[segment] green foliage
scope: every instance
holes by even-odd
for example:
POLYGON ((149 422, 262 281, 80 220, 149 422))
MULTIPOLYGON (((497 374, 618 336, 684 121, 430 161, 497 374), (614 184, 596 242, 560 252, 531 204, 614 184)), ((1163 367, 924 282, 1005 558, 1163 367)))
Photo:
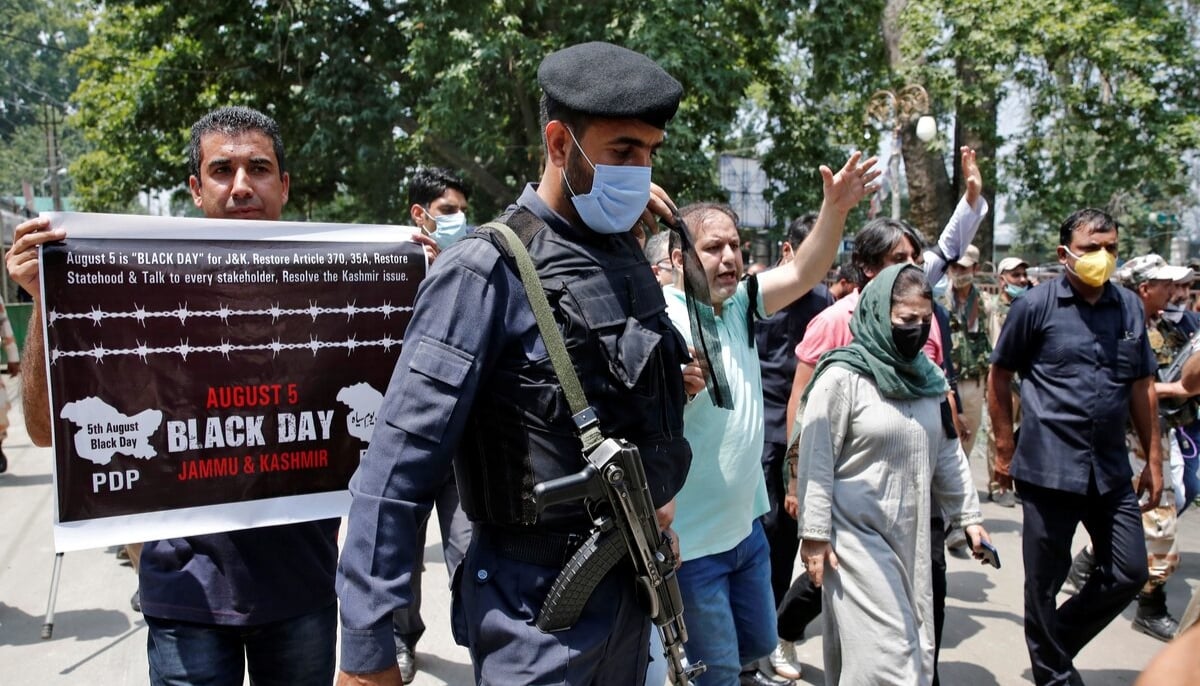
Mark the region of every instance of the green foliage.
POLYGON ((394 0, 354 2, 243 2, 187 3, 117 0, 97 11, 93 41, 78 57, 85 79, 75 96, 81 110, 76 123, 86 131, 95 151, 76 165, 87 206, 97 209, 121 202, 143 187, 170 187, 183 180, 187 127, 208 108, 233 103, 252 105, 272 114, 283 127, 292 175, 292 213, 313 218, 389 222, 406 221, 404 178, 419 165, 439 165, 459 170, 472 187, 473 219, 483 220, 513 200, 524 182, 538 179, 542 165, 536 68, 547 52, 585 40, 606 39, 652 55, 684 84, 686 96, 655 169, 655 180, 681 200, 719 197, 712 152, 720 150, 754 75, 771 70, 784 13, 747 0, 725 0, 718 11, 703 0, 651 3, 617 0, 583 3, 555 3, 532 0, 401 2, 394 0))
POLYGON ((1188 198, 1184 153, 1200 145, 1195 8, 1177 0, 1017 0, 999 4, 982 0, 824 0, 765 3, 742 0, 548 2, 544 0, 356 0, 220 0, 209 3, 172 3, 165 0, 14 0, 0 9, 6 29, 0 79, 0 184, 29 173, 38 153, 37 105, 70 100, 75 114, 69 122, 86 140, 65 132, 81 207, 97 210, 124 209, 140 190, 181 186, 190 123, 215 106, 244 103, 272 114, 283 127, 293 185, 289 216, 346 221, 407 222, 404 182, 419 165, 447 166, 461 172, 472 188, 473 220, 484 221, 539 176, 542 164, 536 67, 546 53, 573 43, 602 38, 646 52, 683 82, 686 95, 655 168, 655 180, 681 202, 724 198, 716 178, 716 157, 731 149, 756 150, 776 186, 767 194, 781 223, 820 204, 819 164, 839 165, 854 148, 878 153, 882 131, 864 122, 865 104, 874 92, 914 82, 926 85, 943 132, 935 146, 951 162, 951 122, 1001 152, 981 159, 987 186, 1011 189, 1010 213, 1027 247, 1035 248, 1071 209, 1096 204, 1117 214, 1136 238, 1164 232, 1143 220, 1149 208, 1178 214, 1188 198), (1009 140, 998 140, 991 106, 1007 97, 1023 121, 1005 122, 1009 140), (898 52, 889 53, 887 39, 898 35, 898 52))
MULTIPOLYGON (((822 189, 818 168, 823 163, 836 171, 854 148, 871 155, 879 145, 862 118, 868 96, 887 82, 887 67, 878 23, 884 6, 883 0, 860 2, 845 0, 823 0, 813 3, 807 12, 792 7, 781 35, 785 47, 776 66, 760 75, 766 93, 761 106, 766 112, 765 134, 772 143, 763 158, 764 169, 779 186, 769 194, 776 215, 786 222, 808 212, 816 212, 820 208, 822 189)), ((861 223, 865 210, 860 208, 847 225, 853 227, 861 223)))
MULTIPOLYGON (((67 54, 87 41, 84 4, 67 0, 6 0, 0 7, 0 195, 20 196, 22 180, 35 185, 35 193, 48 194, 40 185, 49 175, 44 124, 51 113, 58 123, 60 160, 72 160, 81 150, 81 139, 62 123, 68 100, 78 81, 76 72, 68 62, 67 54)), ((70 177, 61 177, 63 191, 65 195, 70 189, 70 177)))
POLYGON ((87 40, 83 3, 69 0, 6 0, 0 7, 0 140, 7 142, 19 127, 37 124, 42 116, 39 108, 43 105, 64 106, 77 81, 74 70, 63 57, 87 40))
POLYGON ((1027 219, 1022 228, 1029 240, 1054 228, 1074 209, 1090 205, 1108 210, 1135 236, 1146 238, 1160 230, 1144 221, 1149 208, 1174 208, 1188 197, 1188 180, 1183 155, 1200 145, 1198 54, 1189 34, 1189 21, 1172 2, 1067 2, 1059 0, 1039 5, 1030 31, 1041 38, 1014 72, 1015 79, 1029 105, 1029 122, 1016 139, 1017 147, 1009 165, 1015 201, 1027 219))
MULTIPOLYGON (((905 18, 911 28, 908 52, 925 56, 919 77, 963 103, 1011 95, 1020 122, 1004 122, 1011 129, 1001 167, 1018 233, 1018 249, 1032 256, 1051 254, 1059 222, 1077 208, 1094 205, 1113 213, 1129 230, 1130 239, 1164 233, 1143 219, 1150 208, 1177 208, 1189 199, 1185 154, 1200 144, 1196 42, 1190 34, 1197 22, 1188 4, 1168 1, 1088 0, 1020 0, 999 4, 977 0, 912 0, 905 18), (953 67, 965 63, 976 65, 979 79, 965 84, 953 67)), ((990 168, 985 166, 985 178, 991 179, 990 168)))
MULTIPOLYGON (((29 182, 33 187, 34 195, 50 196, 48 181, 49 177, 47 145, 44 127, 38 123, 21 126, 11 132, 7 141, 0 141, 0 196, 20 197, 22 192, 22 182, 29 182)), ((83 141, 75 130, 60 125, 58 143, 60 160, 70 161, 78 158, 84 151, 83 141)), ((73 193, 73 178, 68 174, 60 174, 60 193, 63 198, 73 193)))

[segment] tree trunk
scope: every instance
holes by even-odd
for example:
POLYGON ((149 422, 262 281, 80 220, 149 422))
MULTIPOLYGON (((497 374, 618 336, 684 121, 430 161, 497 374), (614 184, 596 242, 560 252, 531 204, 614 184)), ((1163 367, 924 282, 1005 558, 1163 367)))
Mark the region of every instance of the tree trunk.
MULTIPOLYGON (((915 129, 916 121, 925 112, 913 112, 907 121, 901 121, 902 153, 908 190, 909 206, 907 220, 929 240, 935 240, 953 211, 953 204, 949 197, 950 187, 944 161, 938 153, 928 150, 926 144, 916 137, 915 129)), ((889 69, 896 78, 906 74, 904 58, 901 51, 902 29, 900 18, 906 7, 908 0, 886 0, 881 27, 889 69)))
POLYGON ((886 0, 884 8, 881 28, 888 65, 893 74, 900 74, 903 63, 900 45, 901 44, 902 30, 900 23, 900 16, 903 12, 907 4, 907 0, 886 0))
POLYGON ((908 222, 924 235, 930 241, 935 241, 952 214, 953 208, 952 190, 943 158, 938 152, 932 150, 916 136, 916 115, 902 126, 902 154, 905 165, 905 175, 908 187, 909 201, 908 222))
MULTIPOLYGON (((426 144, 440 160, 457 171, 472 184, 475 189, 491 198, 502 208, 511 203, 516 197, 515 191, 498 178, 455 143, 427 133, 425 140, 426 144)), ((415 118, 401 116, 396 123, 411 136, 419 131, 419 124, 415 118)))

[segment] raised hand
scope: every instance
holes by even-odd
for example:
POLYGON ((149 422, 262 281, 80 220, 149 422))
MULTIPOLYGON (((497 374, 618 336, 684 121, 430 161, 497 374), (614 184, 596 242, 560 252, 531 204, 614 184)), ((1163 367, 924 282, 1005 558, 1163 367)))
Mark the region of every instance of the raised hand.
POLYGON ((965 191, 965 196, 969 204, 973 207, 982 193, 983 183, 982 175, 976 160, 976 152, 968 146, 962 146, 960 150, 961 160, 961 167, 964 179, 965 191))
POLYGON ((428 262, 430 266, 441 252, 435 239, 419 231, 414 231, 410 238, 414 242, 422 245, 428 262))
POLYGON ((861 162, 862 155, 861 151, 855 151, 840 170, 835 173, 827 166, 821 164, 820 171, 823 181, 824 199, 825 205, 842 213, 846 214, 864 198, 878 190, 879 186, 875 181, 882 172, 874 169, 878 161, 875 156, 861 162))

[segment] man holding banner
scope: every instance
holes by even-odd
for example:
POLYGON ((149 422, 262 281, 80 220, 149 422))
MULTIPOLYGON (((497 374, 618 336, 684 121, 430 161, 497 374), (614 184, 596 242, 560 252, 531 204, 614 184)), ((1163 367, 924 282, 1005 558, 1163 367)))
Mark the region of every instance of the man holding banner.
MULTIPOLYGON (((139 569, 142 608, 148 627, 148 657, 151 684, 240 683, 248 671, 251 683, 279 683, 327 686, 333 678, 336 631, 334 583, 338 518, 146 542, 139 569)), ((227 107, 210 112, 193 125, 189 150, 189 185, 195 203, 209 219, 278 220, 288 199, 289 178, 277 122, 259 112, 244 107, 227 107)), ((33 219, 19 226, 6 263, 14 279, 37 300, 45 296, 39 286, 38 246, 64 239, 67 233, 43 219, 33 219)), ((42 364, 30 364, 25 381, 24 409, 31 439, 38 445, 50 444, 52 422, 46 372, 42 364)), ((41 303, 36 301, 25 353, 43 359, 46 344, 38 318, 41 303)), ((414 239, 431 246, 428 238, 414 239)))

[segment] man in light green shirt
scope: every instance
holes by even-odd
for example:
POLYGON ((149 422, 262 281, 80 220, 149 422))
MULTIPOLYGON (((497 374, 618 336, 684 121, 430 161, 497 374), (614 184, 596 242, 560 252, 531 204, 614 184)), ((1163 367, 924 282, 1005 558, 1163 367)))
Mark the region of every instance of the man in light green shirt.
MULTIPOLYGON (((677 495, 674 529, 678 535, 683 563, 678 573, 689 637, 686 649, 690 661, 703 661, 707 668, 703 683, 718 686, 737 686, 743 665, 752 665, 747 678, 754 683, 771 683, 752 666, 775 648, 777 642, 774 598, 771 586, 768 544, 758 519, 769 507, 760 461, 764 432, 761 375, 757 351, 753 347, 751 317, 766 317, 800 297, 821 279, 831 265, 849 210, 874 188, 874 158, 861 163, 857 152, 837 174, 822 166, 825 200, 813 230, 791 263, 756 275, 756 289, 744 280, 737 215, 728 206, 706 203, 687 206, 680 212, 692 232, 698 257, 705 271, 721 345, 721 360, 730 388, 733 409, 716 408, 704 388, 702 372, 695 361, 685 368, 685 388, 694 395, 684 412, 684 430, 694 454, 687 480, 677 495)), ((664 290, 671 320, 691 346, 691 333, 681 280, 664 290)), ((671 252, 676 273, 682 275, 682 253, 677 249, 671 252)))

